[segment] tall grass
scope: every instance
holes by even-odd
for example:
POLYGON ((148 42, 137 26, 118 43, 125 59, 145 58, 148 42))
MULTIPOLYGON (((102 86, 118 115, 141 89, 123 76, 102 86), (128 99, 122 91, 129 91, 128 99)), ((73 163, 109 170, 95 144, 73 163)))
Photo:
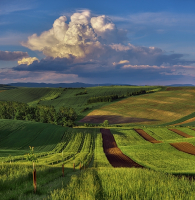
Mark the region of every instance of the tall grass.
POLYGON ((136 168, 127 169, 123 168, 117 169, 100 168, 102 169, 90 169, 83 173, 78 176, 73 176, 70 183, 67 187, 53 191, 48 198, 53 200, 64 199, 87 199, 94 200, 92 199, 107 200, 119 199, 146 200, 160 200, 171 199, 184 200, 193 199, 195 194, 195 182, 190 181, 184 177, 178 178, 174 176, 158 172, 151 171, 146 169, 134 169, 136 168))

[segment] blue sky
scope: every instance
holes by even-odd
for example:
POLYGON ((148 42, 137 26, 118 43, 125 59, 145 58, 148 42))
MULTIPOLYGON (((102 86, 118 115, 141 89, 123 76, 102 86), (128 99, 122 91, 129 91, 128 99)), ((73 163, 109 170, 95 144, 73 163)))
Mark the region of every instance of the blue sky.
POLYGON ((150 0, 119 0, 80 1, 74 0, 70 1, 22 0, 0 0, 0 83, 25 82, 44 82, 48 83, 71 82, 100 83, 118 83, 144 85, 191 84, 195 84, 195 14, 194 10, 195 4, 195 0, 166 0, 162 1, 150 0))

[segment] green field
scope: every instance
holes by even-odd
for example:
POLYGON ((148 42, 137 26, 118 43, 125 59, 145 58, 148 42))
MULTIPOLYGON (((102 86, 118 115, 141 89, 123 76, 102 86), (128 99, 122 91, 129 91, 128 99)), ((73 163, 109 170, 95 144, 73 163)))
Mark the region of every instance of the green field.
POLYGON ((107 159, 103 149, 102 137, 100 131, 100 127, 87 128, 82 125, 72 128, 50 124, 20 120, 12 120, 0 119, 0 195, 2 200, 7 199, 93 199, 133 199, 141 200, 160 199, 194 199, 195 193, 195 182, 188 177, 195 177, 195 156, 178 150, 169 143, 186 142, 195 145, 195 125, 193 121, 187 124, 175 125, 174 124, 185 121, 194 117, 194 108, 195 88, 186 88, 178 90, 165 90, 165 88, 157 87, 111 86, 109 87, 79 88, 74 89, 54 88, 24 88, 6 89, 0 93, 0 101, 15 101, 27 103, 33 106, 38 104, 45 105, 53 105, 57 110, 62 106, 73 107, 79 115, 79 120, 91 112, 97 112, 117 113, 120 115, 142 118, 150 118, 158 120, 148 123, 122 124, 121 127, 114 125, 109 127, 121 151, 144 168, 113 168, 107 159), (106 102, 87 104, 87 100, 91 97, 96 96, 105 96, 116 94, 123 95, 130 91, 137 91, 141 88, 156 89, 155 93, 148 93, 143 95, 133 96, 123 99, 119 99, 115 102, 106 102), (27 160, 31 154, 29 146, 34 148, 33 152, 36 157, 35 167, 37 172, 37 193, 33 194, 32 173, 33 162, 27 160), (144 130, 148 134, 157 140, 163 142, 154 144, 147 141, 136 132, 133 128, 139 128, 144 130), (186 133, 194 137, 191 138, 185 138, 168 129, 173 127, 186 133), (64 166, 64 177, 62 177, 62 163, 64 166), (148 111, 153 107, 153 112, 148 111), (90 108, 82 111, 85 107, 90 108), (159 125, 166 123, 166 126, 159 125), (87 94, 83 93, 87 90, 87 94))

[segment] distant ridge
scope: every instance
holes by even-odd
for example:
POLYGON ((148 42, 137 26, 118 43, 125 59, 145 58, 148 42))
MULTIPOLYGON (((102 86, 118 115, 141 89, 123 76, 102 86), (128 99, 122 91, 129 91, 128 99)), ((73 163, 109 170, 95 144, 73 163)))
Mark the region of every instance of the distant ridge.
POLYGON ((54 84, 50 83, 34 83, 29 82, 25 83, 11 83, 7 85, 18 87, 46 87, 59 88, 57 87, 69 88, 71 87, 72 88, 89 87, 103 86, 120 85, 128 85, 126 84, 111 84, 107 83, 103 84, 92 84, 76 82, 74 83, 58 83, 54 84))
POLYGON ((180 87, 191 86, 195 86, 191 84, 173 84, 171 85, 165 85, 167 86, 176 87, 180 87))

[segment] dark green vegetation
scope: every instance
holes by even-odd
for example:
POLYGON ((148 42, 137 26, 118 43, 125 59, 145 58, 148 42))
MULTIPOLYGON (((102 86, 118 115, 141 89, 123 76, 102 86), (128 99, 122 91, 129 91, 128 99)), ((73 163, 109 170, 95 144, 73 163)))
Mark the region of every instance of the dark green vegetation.
POLYGON ((29 106, 28 104, 15 102, 11 102, 3 101, 5 102, 0 102, 0 119, 9 119, 22 120, 39 122, 46 123, 54 124, 64 126, 73 126, 75 121, 77 117, 77 115, 73 108, 71 108, 61 107, 57 113, 55 109, 53 106, 45 106, 39 105, 35 107, 36 106, 29 106))
POLYGON ((89 98, 87 102, 88 104, 92 103, 103 102, 112 102, 113 100, 120 99, 127 97, 139 95, 148 93, 145 91, 147 90, 143 90, 143 89, 138 91, 132 92, 132 93, 128 91, 125 96, 124 94, 121 95, 116 95, 118 94, 106 96, 97 96, 89 98))
MULTIPOLYGON (((170 143, 183 142, 187 142, 195 145, 195 134, 194 127, 185 127, 186 123, 179 125, 174 124, 188 121, 186 122, 193 124, 194 113, 193 106, 195 90, 192 87, 185 90, 166 90, 161 87, 139 87, 116 86, 112 87, 107 87, 66 89, 60 88, 55 89, 49 88, 18 88, 0 92, 1 105, 6 104, 6 101, 17 101, 21 103, 13 103, 11 107, 21 113, 24 105, 29 108, 39 107, 40 109, 49 108, 55 109, 58 114, 62 113, 61 106, 74 108, 81 117, 98 108, 104 106, 103 110, 108 107, 107 113, 117 113, 135 117, 146 117, 149 109, 153 108, 158 115, 152 115, 154 118, 162 113, 162 120, 167 114, 168 122, 178 120, 172 123, 179 130, 194 137, 190 138, 185 138, 169 130, 169 127, 161 126, 147 126, 142 124, 131 127, 124 126, 122 127, 110 127, 118 146, 122 152, 141 165, 146 169, 124 168, 113 168, 108 161, 104 153, 102 145, 102 138, 99 128, 89 128, 79 127, 72 128, 51 124, 22 120, 13 120, 17 115, 10 114, 10 119, 0 119, 0 199, 19 199, 23 200, 28 199, 106 199, 136 199, 140 200, 144 199, 148 200, 153 199, 194 199, 195 193, 195 182, 189 179, 186 175, 195 176, 195 161, 194 156, 175 149, 170 143), (130 93, 138 91, 145 88, 147 94, 132 96, 121 101, 119 99, 114 102, 99 102, 91 104, 87 104, 88 99, 93 97, 117 95, 126 96, 128 92, 130 93), (32 173, 32 162, 28 161, 30 151, 29 146, 34 147, 34 154, 38 161, 35 165, 37 172, 37 193, 33 194, 32 173), (162 143, 153 144, 147 141, 134 131, 134 127, 142 129, 156 140, 162 141, 162 143), (65 167, 64 171, 65 177, 62 177, 62 163, 65 167), (11 90, 15 98, 11 96, 11 90), (129 105, 129 111, 125 106, 129 105), (76 167, 73 171, 73 163, 76 167), (170 112, 175 114, 170 116, 170 112), (179 117, 176 113, 180 113, 179 117), (82 169, 80 172, 80 165, 82 169)), ((49 111, 44 114, 42 120, 47 120, 49 115, 49 111)), ((108 126, 110 121, 105 121, 104 126, 108 126)))

